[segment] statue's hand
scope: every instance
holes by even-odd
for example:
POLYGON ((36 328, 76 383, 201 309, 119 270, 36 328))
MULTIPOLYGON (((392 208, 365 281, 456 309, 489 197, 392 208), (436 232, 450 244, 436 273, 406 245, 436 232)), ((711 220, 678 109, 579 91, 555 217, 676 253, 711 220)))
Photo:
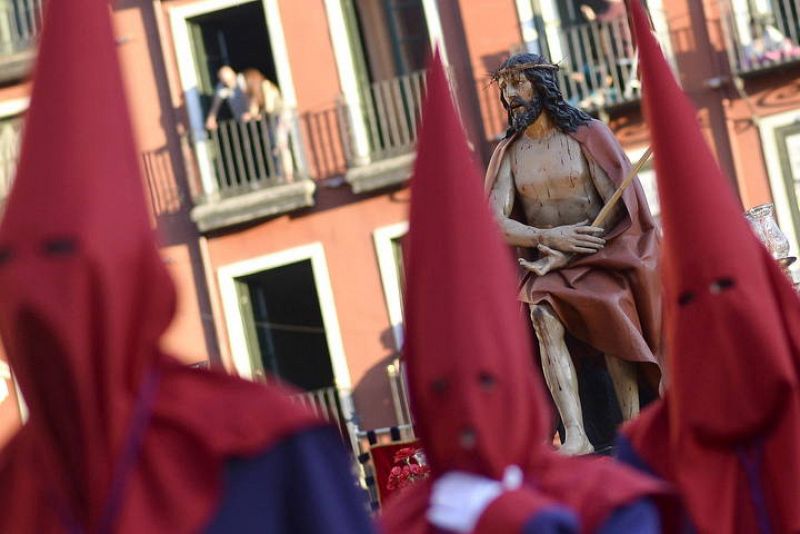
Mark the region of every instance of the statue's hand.
POLYGON ((601 228, 587 225, 589 221, 585 220, 573 225, 563 226, 545 230, 542 235, 541 244, 550 249, 555 249, 565 253, 574 253, 589 254, 594 253, 602 249, 606 243, 605 239, 597 237, 605 231, 601 228))
POLYGON ((523 268, 539 276, 543 276, 549 272, 565 267, 569 263, 571 256, 543 245, 539 245, 537 248, 543 254, 537 261, 533 262, 520 258, 519 263, 523 268))

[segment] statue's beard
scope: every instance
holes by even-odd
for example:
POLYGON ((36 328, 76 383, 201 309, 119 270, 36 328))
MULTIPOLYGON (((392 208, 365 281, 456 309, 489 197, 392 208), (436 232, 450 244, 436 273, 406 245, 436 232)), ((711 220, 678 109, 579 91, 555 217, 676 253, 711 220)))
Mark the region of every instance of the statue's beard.
POLYGON ((544 103, 542 98, 535 98, 531 101, 524 100, 518 97, 514 97, 509 104, 512 108, 512 117, 510 127, 515 132, 522 131, 535 122, 540 116, 544 108, 544 103))

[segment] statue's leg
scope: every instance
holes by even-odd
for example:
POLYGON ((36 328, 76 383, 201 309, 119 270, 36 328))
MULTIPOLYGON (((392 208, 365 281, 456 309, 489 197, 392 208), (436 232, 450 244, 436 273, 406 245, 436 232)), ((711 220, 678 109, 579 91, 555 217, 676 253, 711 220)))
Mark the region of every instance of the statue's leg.
POLYGON ((547 304, 531 305, 531 317, 539 342, 543 372, 547 384, 565 427, 565 440, 559 452, 569 455, 592 453, 593 448, 584 430, 578 387, 577 374, 565 342, 565 330, 559 319, 547 304))
POLYGON ((637 369, 635 363, 608 355, 606 355, 605 359, 608 371, 614 386, 615 391, 624 421, 629 420, 638 415, 640 408, 639 394, 637 378, 637 369))

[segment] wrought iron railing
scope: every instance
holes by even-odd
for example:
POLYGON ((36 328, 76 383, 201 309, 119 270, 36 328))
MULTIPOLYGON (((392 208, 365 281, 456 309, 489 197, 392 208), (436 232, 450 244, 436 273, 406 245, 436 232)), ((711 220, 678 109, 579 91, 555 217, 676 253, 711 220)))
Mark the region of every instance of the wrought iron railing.
POLYGON ((745 73, 758 71, 800 61, 800 0, 760 0, 756 2, 735 2, 731 0, 722 0, 723 26, 732 68, 736 73, 745 73))
POLYGON ((156 216, 174 215, 184 207, 185 200, 178 182, 178 177, 173 160, 173 156, 168 147, 164 146, 158 149, 142 152, 141 157, 142 171, 145 182, 146 191, 152 214, 156 216))
MULTIPOLYGON (((572 104, 588 110, 596 110, 619 104, 638 100, 640 96, 640 85, 637 78, 636 54, 626 18, 622 17, 608 21, 596 21, 574 25, 559 32, 561 57, 559 74, 561 88, 566 100, 572 104)), ((551 56, 555 50, 551 43, 551 56)))
POLYGON ((344 175, 347 170, 346 148, 347 144, 346 119, 342 114, 342 110, 337 106, 332 107, 318 111, 302 113, 299 117, 300 136, 303 141, 303 145, 309 175, 317 180, 321 180, 344 175))
MULTIPOLYGON (((390 80, 375 82, 362 88, 361 95, 362 102, 361 117, 366 126, 369 149, 368 160, 374 162, 406 154, 413 152, 417 138, 417 130, 426 84, 425 71, 419 71, 411 74, 397 77, 390 80)), ((346 103, 339 102, 340 116, 344 118, 346 128, 344 138, 346 159, 351 164, 362 156, 355 152, 355 134, 346 103)))
POLYGON ((219 122, 217 128, 209 132, 209 155, 215 176, 217 190, 216 194, 221 197, 236 196, 250 191, 292 182, 306 177, 300 175, 298 165, 300 155, 296 153, 297 115, 287 113, 280 116, 272 115, 249 121, 228 120, 219 122))
POLYGON ((309 409, 319 417, 329 422, 338 429, 342 438, 345 443, 350 443, 351 440, 346 419, 343 413, 340 401, 339 392, 335 386, 297 394, 291 397, 294 402, 303 406, 309 409))
POLYGON ((0 56, 12 55, 32 47, 36 40, 41 30, 42 11, 44 0, 0 0, 0 56))

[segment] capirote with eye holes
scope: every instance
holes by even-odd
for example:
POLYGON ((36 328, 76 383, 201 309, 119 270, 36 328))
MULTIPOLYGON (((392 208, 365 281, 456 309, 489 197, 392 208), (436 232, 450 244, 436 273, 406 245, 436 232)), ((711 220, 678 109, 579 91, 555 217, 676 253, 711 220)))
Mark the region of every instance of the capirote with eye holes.
MULTIPOLYGON (((710 294, 717 295, 727 290, 729 290, 735 287, 735 280, 729 277, 723 277, 717 279, 707 287, 710 294)), ((683 307, 689 304, 695 300, 696 294, 692 291, 684 291, 679 295, 678 304, 683 307)))

